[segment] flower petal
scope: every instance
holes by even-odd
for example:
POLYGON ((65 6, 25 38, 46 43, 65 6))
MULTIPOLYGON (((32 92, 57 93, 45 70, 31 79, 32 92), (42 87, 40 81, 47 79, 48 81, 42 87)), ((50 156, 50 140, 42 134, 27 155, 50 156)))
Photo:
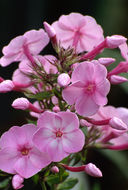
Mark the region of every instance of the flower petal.
POLYGON ((80 151, 83 147, 85 143, 85 137, 83 133, 79 128, 78 130, 71 132, 67 134, 65 134, 64 133, 62 142, 64 150, 64 151, 68 153, 72 153, 80 151))
POLYGON ((74 104, 77 98, 81 96, 84 92, 84 86, 82 82, 78 81, 69 86, 65 88, 62 92, 63 99, 70 105, 74 104))
POLYGON ((11 147, 6 147, 8 148, 2 148, 4 149, 0 150, 0 170, 1 170, 8 173, 15 174, 16 172, 14 166, 17 160, 18 158, 19 160, 20 154, 16 149, 11 147))

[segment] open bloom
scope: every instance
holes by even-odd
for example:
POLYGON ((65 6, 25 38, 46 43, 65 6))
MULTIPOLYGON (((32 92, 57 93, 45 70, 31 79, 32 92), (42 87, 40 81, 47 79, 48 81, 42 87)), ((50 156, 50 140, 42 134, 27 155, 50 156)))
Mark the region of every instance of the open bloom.
POLYGON ((65 101, 70 105, 74 104, 75 102, 75 108, 78 113, 79 114, 83 116, 89 116, 95 114, 96 112, 99 108, 99 106, 104 105, 107 103, 107 99, 106 96, 108 93, 110 89, 110 84, 108 80, 106 79, 107 73, 107 72, 106 68, 102 65, 98 63, 88 62, 85 61, 85 62, 80 63, 75 69, 72 74, 71 80, 72 84, 67 87, 63 90, 62 95, 65 101))
POLYGON ((53 161, 60 161, 71 153, 74 153, 79 151, 83 148, 85 140, 84 134, 83 133, 79 128, 79 122, 77 117, 76 114, 69 112, 60 112, 56 113, 47 111, 42 114, 38 120, 37 125, 39 129, 35 134, 33 138, 33 141, 35 145, 40 151, 47 152, 51 157, 53 161))
POLYGON ((32 30, 25 33, 24 35, 20 36, 17 37, 12 40, 11 41, 8 45, 4 47, 2 53, 3 51, 4 56, 0 59, 0 65, 4 67, 7 66, 13 62, 21 61, 27 58, 31 60, 33 62, 32 56, 30 55, 35 55, 39 54, 42 49, 48 44, 49 40, 47 33, 42 29, 38 30, 32 30))
POLYGON ((105 124, 101 126, 97 126, 97 129, 100 131, 101 135, 101 137, 96 141, 104 143, 111 142, 110 140, 115 139, 119 139, 117 138, 125 134, 127 130, 128 120, 127 118, 126 120, 126 116, 128 116, 128 110, 124 108, 116 108, 112 106, 106 106, 102 107, 102 105, 96 114, 92 116, 92 119, 95 119, 100 121, 112 118, 114 119, 115 118, 117 119, 117 123, 115 122, 116 127, 112 126, 113 124, 114 126, 114 120, 112 121, 111 119, 110 122, 107 124, 105 124), (127 127, 122 130, 118 129, 118 125, 120 125, 120 124, 125 126, 127 127))
POLYGON ((51 161, 51 160, 47 154, 39 151, 33 144, 32 139, 33 135, 36 131, 37 129, 35 125, 31 124, 26 124, 21 127, 15 126, 13 127, 8 131, 3 134, 0 140, 0 169, 5 172, 13 174, 18 174, 22 177, 24 178, 28 178, 32 176, 48 165, 51 161))
POLYGON ((79 53, 83 51, 90 51, 104 39, 102 27, 96 23, 95 19, 89 16, 83 16, 82 14, 76 13, 72 13, 68 15, 62 15, 59 19, 59 20, 53 23, 52 26, 55 29, 56 33, 57 40, 61 42, 62 47, 66 48, 70 47, 74 47, 76 51, 77 52, 79 53))

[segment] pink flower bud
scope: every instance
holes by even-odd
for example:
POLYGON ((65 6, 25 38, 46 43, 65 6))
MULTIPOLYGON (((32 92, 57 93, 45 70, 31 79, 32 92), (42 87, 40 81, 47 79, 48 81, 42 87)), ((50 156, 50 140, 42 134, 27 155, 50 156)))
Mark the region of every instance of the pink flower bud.
POLYGON ((108 58, 100 58, 97 60, 101 63, 100 64, 107 66, 113 63, 114 61, 115 63, 115 59, 114 58, 110 58, 106 57, 108 58))
POLYGON ((57 106, 54 106, 52 110, 57 113, 57 112, 61 111, 60 110, 59 106, 55 105, 57 106))
POLYGON ((0 93, 3 93, 8 92, 13 90, 15 86, 13 82, 10 80, 4 80, 4 81, 0 83, 0 93))
POLYGON ((56 36, 56 33, 53 27, 46 22, 42 23, 44 24, 44 27, 49 37, 50 38, 54 38, 52 37, 56 36))
POLYGON ((12 106, 13 108, 18 109, 24 110, 29 109, 29 101, 25 98, 17 98, 17 99, 13 101, 12 106))
POLYGON ((87 127, 91 127, 92 125, 92 124, 83 119, 81 119, 80 122, 81 125, 87 127))
POLYGON ((53 166, 51 169, 52 172, 55 173, 59 173, 59 168, 57 166, 53 166))
POLYGON ((94 164, 90 163, 86 165, 85 166, 85 172, 89 175, 95 177, 102 177, 102 173, 99 168, 97 168, 94 164))
POLYGON ((110 76, 109 80, 111 83, 112 84, 120 84, 128 81, 128 79, 127 79, 124 77, 115 75, 111 75, 113 76, 110 76))
POLYGON ((127 129, 127 125, 120 119, 116 117, 114 117, 110 119, 109 124, 109 126, 110 124, 112 128, 119 130, 126 130, 127 129))
POLYGON ((60 87, 66 87, 70 82, 70 78, 68 74, 64 73, 63 73, 59 75, 57 79, 57 81, 60 87))
POLYGON ((128 39, 120 35, 111 35, 113 36, 108 36, 106 37, 106 41, 107 47, 112 49, 115 48, 116 48, 120 45, 126 42, 127 40, 128 39))
POLYGON ((14 189, 19 189, 23 187, 25 185, 22 184, 24 180, 25 179, 21 177, 21 176, 17 174, 13 176, 12 181, 12 185, 14 189))
POLYGON ((52 98, 52 102, 54 105, 58 104, 58 100, 56 96, 52 96, 51 100, 52 98))

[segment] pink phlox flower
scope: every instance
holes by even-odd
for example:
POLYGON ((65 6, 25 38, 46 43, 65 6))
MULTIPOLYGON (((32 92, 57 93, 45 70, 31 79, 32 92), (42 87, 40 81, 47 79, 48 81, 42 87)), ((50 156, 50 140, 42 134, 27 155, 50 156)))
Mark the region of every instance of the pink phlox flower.
POLYGON ((42 29, 38 30, 31 30, 25 33, 24 35, 20 36, 17 37, 10 41, 9 45, 5 46, 2 51, 4 55, 0 60, 0 65, 4 67, 7 66, 13 62, 21 61, 27 58, 28 58, 29 54, 34 55, 35 55, 39 54, 44 47, 48 44, 49 40, 49 38, 46 32, 42 29))
POLYGON ((57 38, 61 43, 62 47, 66 48, 65 49, 69 47, 74 47, 77 53, 79 53, 85 51, 90 51, 97 45, 104 40, 103 31, 101 27, 101 26, 96 23, 95 19, 89 16, 83 16, 82 14, 76 13, 72 13, 68 15, 62 15, 59 19, 59 20, 53 23, 52 26, 55 29, 57 38))
POLYGON ((40 116, 37 122, 37 125, 39 129, 33 138, 33 141, 36 147, 41 151, 46 152, 51 156, 52 160, 56 162, 61 160, 66 157, 71 153, 74 153, 79 151, 83 148, 85 140, 85 137, 83 133, 79 128, 79 121, 75 113, 69 112, 60 112, 56 113, 47 111, 40 116))
POLYGON ((75 69, 72 74, 71 79, 72 84, 65 88, 62 92, 63 99, 70 105, 75 104, 75 108, 78 113, 79 114, 83 116, 89 116, 94 114, 98 111, 99 107, 99 106, 107 104, 107 99, 106 97, 110 89, 110 84, 108 80, 106 78, 107 74, 107 70, 106 69, 103 65, 85 61, 85 62, 80 63, 75 69))
MULTIPOLYGON (((107 146, 107 148, 115 150, 127 150, 128 148, 128 136, 127 129, 125 133, 124 131, 124 133, 119 135, 115 138, 110 139, 110 141, 109 141, 111 144, 107 146)), ((118 107, 120 108, 116 108, 116 111, 121 120, 128 126, 128 109, 123 107, 118 107)))
MULTIPOLYGON (((101 133, 101 137, 96 141, 105 143, 111 140, 112 139, 119 137, 121 135, 126 133, 126 130, 118 130, 113 128, 108 124, 109 125, 105 125, 97 127, 97 128, 101 133)), ((97 113, 94 115, 90 117, 96 120, 103 120, 116 117, 117 118, 121 119, 121 121, 123 121, 127 126, 127 124, 121 116, 118 111, 118 108, 116 108, 112 106, 105 106, 103 107, 101 106, 97 113)))
POLYGON ((18 174, 24 178, 28 178, 34 175, 49 164, 50 164, 51 160, 47 154, 47 153, 40 152, 34 145, 32 141, 32 138, 34 134, 37 130, 36 126, 32 124, 26 124, 21 127, 15 126, 13 127, 8 131, 3 134, 0 140, 0 169, 5 172, 13 174, 18 174))

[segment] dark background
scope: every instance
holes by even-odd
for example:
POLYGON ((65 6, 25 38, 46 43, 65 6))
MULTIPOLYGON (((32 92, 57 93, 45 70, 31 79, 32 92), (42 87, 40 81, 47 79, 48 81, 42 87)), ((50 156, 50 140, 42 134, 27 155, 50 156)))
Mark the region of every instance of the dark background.
MULTIPOLYGON (((38 29, 43 27, 43 21, 46 21, 50 24, 55 21, 63 14, 68 14, 71 12, 78 12, 84 15, 89 15, 95 18, 99 24, 103 27, 105 36, 115 34, 120 34, 126 37, 128 36, 128 24, 127 20, 128 12, 128 0, 63 0, 0 0, 0 50, 2 50, 2 47, 8 44, 12 38, 22 34, 28 30, 34 29, 38 29)), ((112 160, 107 158, 105 155, 96 151, 92 151, 89 155, 88 161, 92 161, 98 165, 102 170, 104 174, 104 178, 98 181, 89 177, 89 182, 92 186, 91 190, 100 190, 98 189, 106 190, 110 189, 117 190, 128 190, 128 176, 126 177, 112 160), (98 187, 94 187, 95 183, 100 183, 98 187)), ((10 92, 12 93, 0 94, 0 126, 1 128, 0 133, 1 133, 9 128, 14 125, 21 125, 26 123, 26 118, 28 114, 18 110, 14 110, 11 106, 12 101, 16 98, 22 96, 21 94, 14 92, 10 92)), ((128 94, 121 87, 117 86, 112 88, 109 97, 109 104, 116 106, 121 106, 128 107, 128 94)), ((9 66, 4 68, 0 67, 0 75, 6 79, 11 79, 12 73, 17 67, 17 62, 9 66)), ((43 53, 48 53, 52 50, 49 46, 43 53)), ((127 150, 121 154, 125 155, 125 158, 128 158, 127 150)), ((0 56, 2 56, 1 52, 0 56)))

